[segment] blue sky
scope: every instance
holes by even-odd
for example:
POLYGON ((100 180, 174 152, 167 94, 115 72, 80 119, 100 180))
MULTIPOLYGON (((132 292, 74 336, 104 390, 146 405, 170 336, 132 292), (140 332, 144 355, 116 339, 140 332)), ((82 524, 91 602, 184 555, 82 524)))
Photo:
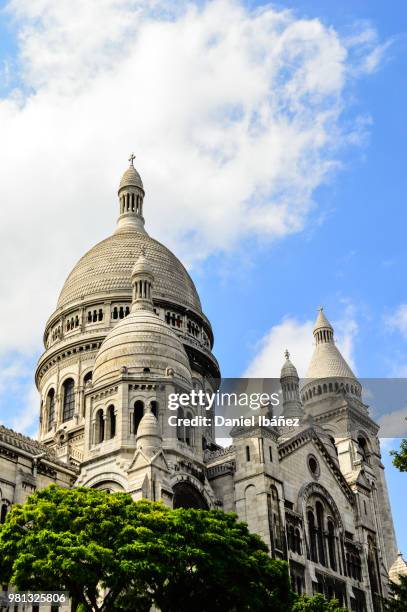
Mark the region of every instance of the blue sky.
MULTIPOLYGON (((237 214, 234 207, 220 219, 224 232, 206 225, 202 205, 174 204, 171 226, 166 210, 153 203, 167 193, 169 177, 182 185, 169 194, 173 203, 181 200, 180 194, 208 189, 209 201, 225 188, 222 201, 226 209, 229 193, 220 180, 224 167, 205 166, 207 159, 202 157, 198 166, 179 172, 186 162, 180 149, 183 141, 167 133, 168 151, 162 133, 146 138, 135 128, 130 139, 116 114, 114 121, 118 134, 105 140, 97 134, 110 122, 101 117, 86 141, 87 122, 76 126, 67 115, 52 116, 80 99, 84 105, 76 110, 79 122, 87 101, 83 96, 84 83, 90 91, 100 85, 92 79, 96 69, 118 60, 113 51, 98 64, 92 62, 104 44, 91 40, 75 64, 66 52, 51 58, 44 45, 55 42, 44 20, 45 36, 35 29, 44 15, 30 15, 29 2, 14 3, 21 8, 0 16, 0 94, 3 103, 0 130, 10 101, 23 100, 24 110, 16 105, 14 112, 16 143, 0 152, 0 160, 13 161, 3 180, 23 165, 28 176, 45 176, 40 190, 49 189, 49 176, 37 168, 41 164, 59 178, 66 162, 70 184, 73 172, 78 172, 77 188, 67 185, 65 209, 46 207, 47 221, 51 227, 63 213, 68 228, 57 235, 63 244, 60 250, 30 206, 11 233, 13 243, 21 241, 23 284, 35 297, 32 316, 19 306, 23 299, 11 280, 3 280, 2 302, 10 286, 12 314, 4 307, 13 335, 3 337, 3 375, 0 379, 0 416, 7 425, 19 426, 30 434, 35 431, 36 398, 31 383, 35 361, 40 353, 41 328, 48 317, 64 279, 74 262, 86 249, 110 232, 115 216, 114 199, 104 198, 116 183, 129 150, 139 143, 142 174, 152 186, 150 222, 153 234, 187 259, 215 333, 215 351, 225 376, 241 376, 257 363, 260 375, 277 376, 285 346, 276 347, 278 338, 302 338, 288 347, 300 370, 312 351, 312 338, 307 335, 318 306, 322 304, 348 357, 360 378, 407 376, 407 322, 405 274, 407 259, 405 196, 407 187, 405 144, 407 140, 406 110, 407 96, 405 62, 407 46, 407 5, 399 0, 389 5, 378 0, 331 2, 311 1, 274 4, 275 10, 294 9, 293 20, 316 20, 326 31, 333 30, 345 47, 355 34, 374 32, 368 46, 352 46, 342 64, 350 66, 345 85, 335 85, 322 103, 310 98, 312 109, 317 104, 320 113, 340 96, 340 112, 326 127, 335 141, 321 157, 335 162, 334 170, 312 180, 307 207, 296 229, 280 232, 229 230, 237 214), (97 153, 88 156, 85 170, 69 135, 60 128, 64 118, 85 151, 90 142, 97 153), (97 224, 81 196, 95 180, 101 185, 93 201, 99 204, 97 224), (53 267, 45 268, 41 248, 30 230, 37 223, 47 248, 52 249, 53 267), (383 49, 375 67, 361 70, 361 56, 383 49), (161 179, 154 164, 141 158, 161 155, 160 164, 175 164, 161 179), (35 113, 42 104, 44 128, 41 135, 26 130, 39 119, 35 113), (70 209, 82 217, 81 228, 69 225, 70 209), (188 184, 187 175, 197 175, 202 168, 202 185, 188 184), (46 291, 37 292, 38 280, 47 278, 46 291), (60 147, 55 148, 50 135, 54 129, 60 147), (181 221, 187 218, 191 225, 182 233, 181 221), (23 30, 26 36, 24 43, 16 39, 23 30), (29 275, 26 271, 27 261, 34 262, 29 275), (163 214, 167 226, 156 220, 163 214), (70 228, 72 239, 63 241, 70 228), (99 169, 109 165, 107 174, 99 169)), ((383 454, 400 548, 407 554, 407 529, 402 516, 407 477, 393 469, 386 450, 383 454)), ((0 221, 12 223, 20 213, 10 207, 12 190, 0 192, 9 214, 0 221)), ((198 96, 194 103, 207 135, 205 111, 199 107, 198 96)), ((10 269, 21 270, 18 252, 15 260, 4 259, 10 269)), ((52 23, 72 16, 51 13, 45 17, 52 23)), ((246 12, 265 6, 261 3, 245 2, 246 12)), ((200 132, 196 137, 201 149, 210 145, 200 132)), ((231 111, 233 83, 224 96, 231 111)), ((234 109, 238 113, 247 101, 239 99, 234 109)), ((247 227, 258 227, 248 212, 247 227)), ((397 440, 386 443, 385 449, 398 446, 397 440)), ((238 169, 247 168, 247 158, 243 157, 238 169)), ((193 123, 187 125, 191 133, 200 128, 193 123)), ((252 183, 269 180, 264 173, 252 183)), ((307 160, 307 173, 313 169, 313 161, 307 160)), ((295 193, 303 194, 304 180, 295 193)), ((217 219, 218 210, 206 213, 217 219)), ((300 119, 306 117, 306 100, 300 119)), ((185 124, 173 122, 180 131, 185 124)), ((194 28, 201 23, 190 18, 194 28)), ((320 117, 314 109, 310 118, 320 117)), ((222 133, 213 131, 215 140, 222 133)))

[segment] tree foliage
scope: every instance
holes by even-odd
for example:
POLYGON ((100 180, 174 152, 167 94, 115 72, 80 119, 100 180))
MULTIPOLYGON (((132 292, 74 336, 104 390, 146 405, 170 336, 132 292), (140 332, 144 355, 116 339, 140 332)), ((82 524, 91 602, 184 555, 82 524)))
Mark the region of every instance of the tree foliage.
POLYGON ((68 590, 78 604, 78 610, 112 612, 122 610, 147 611, 153 603, 164 612, 203 611, 209 609, 216 611, 272 610, 278 612, 291 610, 292 600, 286 563, 269 558, 266 545, 233 515, 214 510, 170 509, 161 504, 145 501, 135 502, 125 493, 110 494, 92 489, 79 488, 70 490, 53 486, 32 495, 25 504, 13 507, 0 531, 0 582, 12 584, 19 590, 68 590))
POLYGON ((341 607, 336 599, 334 599, 327 601, 323 595, 317 594, 316 596, 310 597, 306 595, 299 596, 296 600, 292 607, 292 612, 347 612, 347 609, 341 607))
POLYGON ((390 453, 393 457, 393 463, 396 468, 403 472, 407 472, 407 439, 403 439, 399 451, 390 451, 390 453))
POLYGON ((407 608, 407 576, 399 576, 400 582, 397 584, 393 582, 390 583, 390 597, 384 603, 384 608, 386 612, 406 612, 407 608))

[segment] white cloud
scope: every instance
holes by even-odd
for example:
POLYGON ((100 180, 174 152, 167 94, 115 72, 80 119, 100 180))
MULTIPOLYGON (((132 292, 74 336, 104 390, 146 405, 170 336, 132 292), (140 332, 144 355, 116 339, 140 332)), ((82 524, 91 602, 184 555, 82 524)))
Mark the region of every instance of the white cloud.
POLYGON ((39 408, 39 396, 34 384, 32 363, 19 356, 12 357, 8 356, 3 356, 0 360, 0 422, 18 431, 32 435, 36 435, 37 431, 39 408))
MULTIPOLYGON (((271 240, 302 230, 314 206, 312 193, 338 165, 337 149, 358 137, 340 122, 348 75, 354 67, 352 52, 360 47, 354 40, 349 47, 336 31, 316 19, 308 20, 267 6, 254 13, 233 0, 216 0, 198 8, 192 4, 138 0, 99 0, 60 2, 49 0, 12 0, 8 6, 19 30, 20 89, 0 100, 0 162, 3 176, 0 185, 0 238, 2 262, 1 295, 8 295, 0 304, 2 350, 30 351, 39 346, 43 324, 55 304, 59 288, 76 259, 96 241, 111 233, 117 211, 115 191, 129 152, 134 149, 147 192, 145 210, 149 232, 166 242, 191 263, 215 251, 231 250, 251 235, 271 240)), ((364 52, 355 61, 361 65, 364 52)))
MULTIPOLYGON (((23 392, 19 398, 19 407, 7 421, 6 425, 19 432, 24 433, 33 437, 36 438, 38 434, 38 419, 40 407, 39 395, 34 383, 33 382, 25 387, 23 392)), ((21 380, 20 382, 20 390, 21 388, 21 380)))
POLYGON ((380 437, 384 439, 389 438, 400 438, 407 437, 407 408, 405 405, 403 408, 387 413, 378 418, 377 422, 380 427, 380 437))
POLYGON ((0 394, 11 393, 18 385, 18 380, 30 373, 23 361, 19 357, 10 362, 5 360, 0 363, 0 394))
POLYGON ((407 339, 407 304, 401 304, 394 312, 386 317, 386 323, 389 329, 400 332, 407 339))
POLYGON ((311 358, 313 348, 312 337, 313 322, 309 321, 301 322, 294 318, 286 317, 281 323, 274 325, 264 337, 260 341, 257 347, 257 353, 249 365, 244 374, 245 377, 254 378, 276 378, 280 376, 280 372, 284 361, 284 352, 287 347, 292 360, 295 365, 300 376, 304 375, 311 358))
MULTIPOLYGON (((243 376, 251 378, 279 378, 284 359, 284 350, 288 348, 291 360, 296 367, 300 378, 305 376, 312 354, 314 347, 312 330, 314 325, 314 320, 301 321, 292 317, 286 317, 279 323, 271 328, 258 344, 256 353, 243 376)), ((355 367, 353 355, 354 345, 358 327, 350 307, 345 308, 344 316, 340 319, 333 323, 336 333, 336 339, 338 347, 344 357, 351 367, 355 367)))

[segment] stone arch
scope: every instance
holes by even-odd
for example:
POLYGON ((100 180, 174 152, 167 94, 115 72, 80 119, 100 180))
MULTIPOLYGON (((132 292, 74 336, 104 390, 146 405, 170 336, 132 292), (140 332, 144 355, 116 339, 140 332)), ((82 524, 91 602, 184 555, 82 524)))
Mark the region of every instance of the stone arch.
POLYGON ((202 492, 195 487, 191 482, 185 481, 179 481, 173 488, 174 497, 173 498, 173 508, 191 508, 208 510, 209 508, 208 504, 202 492))
POLYGON ((116 472, 104 472, 101 474, 97 474, 82 482, 75 484, 75 486, 82 486, 92 488, 99 488, 99 485, 103 485, 105 483, 111 483, 117 486, 117 491, 126 491, 128 483, 127 482, 127 478, 121 474, 116 472))
POLYGON ((86 385, 89 381, 92 382, 93 374, 93 366, 89 368, 88 368, 83 372, 82 373, 82 381, 83 387, 86 387, 86 385))
POLYGON ((181 483, 186 483, 190 484, 193 488, 197 490, 203 498, 207 509, 213 508, 215 504, 215 500, 212 492, 207 490, 202 482, 192 474, 185 473, 179 473, 171 479, 171 487, 173 491, 181 483))
POLYGON ((300 511, 304 517, 307 511, 308 501, 311 496, 320 496, 325 500, 329 507, 339 529, 343 530, 343 524, 341 516, 335 500, 326 488, 318 482, 310 482, 302 487, 299 493, 297 503, 299 512, 300 511))

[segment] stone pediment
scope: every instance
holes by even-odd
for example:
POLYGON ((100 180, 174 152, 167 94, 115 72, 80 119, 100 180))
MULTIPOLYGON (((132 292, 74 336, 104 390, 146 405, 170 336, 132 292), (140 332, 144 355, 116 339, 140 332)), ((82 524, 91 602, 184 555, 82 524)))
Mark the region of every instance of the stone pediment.
POLYGON ((283 462, 285 458, 296 452, 300 448, 310 443, 319 453, 323 458, 330 471, 340 486, 341 489, 351 505, 355 505, 355 498, 353 492, 338 466, 326 448, 324 443, 319 436, 316 430, 312 427, 308 427, 279 445, 279 454, 280 462, 283 462))
POLYGON ((133 458, 128 468, 127 472, 130 473, 146 467, 153 467, 169 472, 169 467, 166 459, 162 449, 158 450, 153 456, 149 456, 144 453, 142 449, 138 449, 135 453, 133 458))

